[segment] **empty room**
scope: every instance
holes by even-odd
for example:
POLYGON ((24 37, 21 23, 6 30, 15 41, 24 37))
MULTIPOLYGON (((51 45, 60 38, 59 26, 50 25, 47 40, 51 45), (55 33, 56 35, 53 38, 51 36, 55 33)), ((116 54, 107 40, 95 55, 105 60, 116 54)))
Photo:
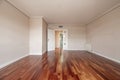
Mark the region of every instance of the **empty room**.
POLYGON ((0 0, 0 80, 120 80, 120 0, 0 0))

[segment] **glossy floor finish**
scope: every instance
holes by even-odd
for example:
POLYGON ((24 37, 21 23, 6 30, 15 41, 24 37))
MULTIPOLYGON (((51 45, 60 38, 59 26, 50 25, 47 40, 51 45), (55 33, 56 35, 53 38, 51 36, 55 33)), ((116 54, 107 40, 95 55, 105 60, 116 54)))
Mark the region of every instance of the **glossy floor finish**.
POLYGON ((42 56, 36 56, 34 55, 28 56, 6 67, 0 70, 0 80, 120 80, 120 64, 116 63, 104 58, 88 52, 84 51, 64 51, 62 54, 57 51, 52 51, 45 54, 42 56))

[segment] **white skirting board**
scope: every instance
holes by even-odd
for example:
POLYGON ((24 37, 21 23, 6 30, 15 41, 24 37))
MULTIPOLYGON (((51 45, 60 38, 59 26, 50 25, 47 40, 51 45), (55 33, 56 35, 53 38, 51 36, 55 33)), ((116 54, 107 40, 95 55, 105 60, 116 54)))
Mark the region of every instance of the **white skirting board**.
POLYGON ((108 59, 118 63, 120 63, 120 61, 106 56, 94 51, 89 51, 87 52, 93 53, 97 55, 101 56, 108 59))
POLYGON ((29 55, 42 55, 42 53, 29 53, 29 55))
POLYGON ((29 55, 42 55, 48 51, 44 51, 40 53, 29 53, 29 55))
POLYGON ((29 55, 30 54, 26 54, 26 55, 20 57, 16 59, 10 61, 1 65, 0 64, 0 69, 4 67, 17 61, 29 55))

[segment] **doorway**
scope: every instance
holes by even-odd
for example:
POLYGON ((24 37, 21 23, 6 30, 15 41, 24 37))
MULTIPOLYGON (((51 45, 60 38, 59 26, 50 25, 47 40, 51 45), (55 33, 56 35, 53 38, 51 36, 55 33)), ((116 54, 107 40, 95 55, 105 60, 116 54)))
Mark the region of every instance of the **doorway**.
POLYGON ((61 30, 56 30, 55 33, 55 50, 61 50, 59 51, 63 50, 63 31, 61 30))
POLYGON ((67 48, 68 44, 68 34, 67 36, 68 31, 65 29, 48 29, 48 51, 57 50, 67 50, 68 46, 67 48))

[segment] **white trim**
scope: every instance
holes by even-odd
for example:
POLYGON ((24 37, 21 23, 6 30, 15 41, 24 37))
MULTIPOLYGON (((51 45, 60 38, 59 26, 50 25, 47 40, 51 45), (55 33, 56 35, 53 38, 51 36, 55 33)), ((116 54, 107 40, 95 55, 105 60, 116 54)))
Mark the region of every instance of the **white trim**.
POLYGON ((4 67, 17 61, 29 55, 30 54, 27 54, 18 58, 5 63, 1 65, 0 64, 0 69, 4 67))
POLYGON ((113 61, 119 63, 120 63, 120 61, 106 56, 99 53, 95 51, 88 51, 88 52, 96 54, 103 57, 113 61))
POLYGON ((86 51, 86 49, 66 49, 64 50, 68 50, 79 51, 86 51))
POLYGON ((29 53, 29 55, 42 55, 42 53, 29 53))
POLYGON ((120 3, 119 3, 115 5, 109 9, 97 16, 88 21, 86 25, 88 25, 98 19, 108 14, 116 9, 120 7, 120 3))
POLYGON ((23 12, 23 10, 19 8, 10 0, 3 0, 15 8, 24 15, 29 18, 30 14, 28 13, 23 12))

